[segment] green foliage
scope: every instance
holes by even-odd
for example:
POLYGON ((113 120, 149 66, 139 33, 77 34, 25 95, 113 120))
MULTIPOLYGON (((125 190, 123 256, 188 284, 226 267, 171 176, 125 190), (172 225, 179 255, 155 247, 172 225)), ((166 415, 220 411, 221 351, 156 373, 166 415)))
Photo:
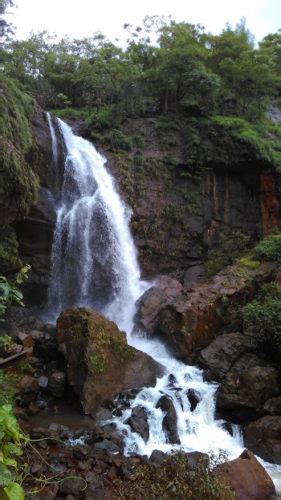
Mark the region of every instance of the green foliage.
POLYGON ((106 139, 110 146, 113 151, 117 151, 121 150, 130 151, 132 148, 132 138, 124 134, 121 130, 117 129, 113 129, 107 134, 106 139))
POLYGON ((219 239, 215 248, 211 250, 208 254, 208 258, 205 264, 205 268, 208 276, 212 276, 218 272, 226 266, 232 264, 237 257, 248 247, 250 242, 250 238, 239 230, 229 235, 229 234, 222 233, 219 235, 219 239))
POLYGON ((18 247, 18 243, 14 229, 9 226, 5 226, 0 229, 0 261, 4 261, 4 263, 9 265, 16 266, 19 264, 18 247))
POLYGON ((174 499, 179 500, 234 500, 234 494, 231 489, 214 476, 211 472, 209 465, 205 461, 199 462, 195 471, 190 471, 188 464, 188 458, 183 452, 172 455, 162 462, 160 466, 154 467, 148 464, 135 467, 133 477, 129 482, 128 480, 119 482, 117 486, 118 490, 118 498, 140 500, 144 498, 148 500, 155 500, 159 498, 166 500, 174 499))
POLYGON ((258 298, 244 307, 242 311, 244 326, 244 330, 252 339, 254 346, 260 351, 271 358, 280 361, 281 351, 281 289, 275 283, 271 283, 264 286, 261 290, 258 298))
POLYGON ((16 275, 14 282, 8 281, 6 277, 0 275, 0 317, 5 313, 8 305, 12 303, 19 305, 24 306, 23 301, 23 296, 22 292, 18 289, 18 285, 22 284, 24 280, 26 280, 28 276, 28 273, 30 269, 30 265, 24 265, 16 275))
POLYGON ((0 336, 0 350, 1 348, 5 351, 9 350, 13 343, 12 338, 8 335, 5 334, 0 336))
POLYGON ((22 488, 17 481, 17 470, 18 466, 16 458, 22 454, 22 445, 28 440, 21 432, 15 417, 12 412, 12 405, 6 404, 0 407, 0 494, 1 498, 14 500, 15 499, 19 500, 24 499, 24 493, 22 488))
POLYGON ((249 269, 258 269, 260 265, 260 261, 254 260, 253 260, 251 256, 246 256, 239 259, 239 263, 243 266, 249 269))
POLYGON ((31 153, 33 146, 33 139, 31 127, 31 119, 34 112, 34 100, 29 96, 21 91, 19 87, 14 80, 9 79, 0 74, 0 185, 0 193, 2 201, 9 210, 14 204, 14 210, 20 214, 26 213, 30 206, 36 202, 39 183, 38 177, 29 165, 27 161, 27 155, 31 153))
POLYGON ((262 260, 271 261, 275 261, 281 263, 281 234, 274 234, 265 239, 258 244, 254 249, 254 253, 256 257, 262 260))

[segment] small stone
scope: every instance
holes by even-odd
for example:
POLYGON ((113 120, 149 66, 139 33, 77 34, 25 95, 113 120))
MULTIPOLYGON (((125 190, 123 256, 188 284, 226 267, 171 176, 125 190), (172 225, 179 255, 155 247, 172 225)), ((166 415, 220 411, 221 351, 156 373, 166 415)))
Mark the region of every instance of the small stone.
POLYGON ((39 339, 44 337, 44 333, 41 331, 36 330, 32 330, 30 333, 30 335, 35 341, 39 339))
POLYGON ((65 373, 58 370, 54 370, 49 377, 48 389, 50 393, 54 396, 58 398, 62 396, 65 390, 66 386, 66 375, 65 373))
POLYGON ((19 382, 19 392, 22 393, 34 393, 38 391, 38 381, 32 376, 27 374, 23 376, 19 382))
POLYGON ((48 377, 44 376, 40 376, 42 377, 39 377, 38 382, 40 388, 46 388, 48 385, 49 381, 48 377))
POLYGON ((60 492, 66 494, 70 494, 77 495, 81 493, 85 490, 87 485, 86 484, 85 479, 84 481, 82 477, 68 477, 70 478, 66 478, 60 483, 59 490, 60 492))
POLYGON ((32 416, 38 414, 40 412, 40 408, 33 402, 31 402, 28 407, 27 411, 30 416, 32 416))

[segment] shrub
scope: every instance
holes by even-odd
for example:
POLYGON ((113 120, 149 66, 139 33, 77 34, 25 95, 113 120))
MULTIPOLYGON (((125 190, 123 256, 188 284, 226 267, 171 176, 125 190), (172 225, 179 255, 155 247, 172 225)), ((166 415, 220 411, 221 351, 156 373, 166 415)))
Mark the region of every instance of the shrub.
POLYGON ((281 353, 281 288, 275 283, 269 283, 262 286, 260 291, 256 300, 244 306, 242 313, 245 333, 251 336, 254 345, 267 356, 273 357, 279 360, 281 353))
POLYGON ((249 246, 250 237, 239 231, 235 231, 230 235, 223 233, 220 234, 216 247, 211 250, 208 255, 208 259, 205 263, 205 267, 208 277, 212 276, 218 272, 226 266, 232 264, 237 257, 249 246))
POLYGON ((130 151, 132 148, 132 138, 124 134, 121 130, 117 129, 113 129, 108 135, 107 133, 107 140, 113 150, 114 151, 123 150, 130 151))
POLYGON ((255 247, 254 251, 255 257, 256 257, 262 260, 271 261, 276 261, 281 263, 281 234, 275 234, 277 235, 272 235, 268 238, 262 241, 255 247))
POLYGON ((246 256, 239 259, 239 263, 243 266, 249 269, 257 269, 260 265, 260 261, 254 260, 249 256, 246 256))
POLYGON ((151 500, 155 500, 159 498, 166 500, 174 499, 179 500, 234 500, 234 495, 228 486, 224 484, 211 473, 211 470, 206 460, 199 464, 195 470, 191 471, 188 466, 188 456, 182 452, 169 456, 159 467, 154 467, 149 464, 136 466, 134 470, 134 475, 131 481, 121 481, 118 485, 118 498, 140 500, 144 499, 151 500))

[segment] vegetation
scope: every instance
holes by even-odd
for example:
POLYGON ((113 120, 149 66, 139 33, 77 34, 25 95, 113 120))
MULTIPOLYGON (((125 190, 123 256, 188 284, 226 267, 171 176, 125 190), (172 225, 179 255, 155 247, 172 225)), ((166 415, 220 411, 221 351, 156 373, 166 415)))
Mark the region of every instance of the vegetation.
POLYGON ((212 474, 209 466, 205 461, 199 462, 195 470, 191 471, 188 466, 188 458, 186 454, 182 453, 177 453, 164 460, 159 467, 153 467, 149 464, 135 467, 133 480, 129 481, 120 482, 118 486, 118 498, 129 499, 133 498, 137 500, 143 499, 152 500, 160 498, 164 500, 173 499, 200 500, 234 500, 234 494, 230 488, 212 474))
MULTIPOLYGON (((21 478, 18 472, 18 466, 17 457, 22 454, 22 447, 27 441, 27 437, 21 432, 12 410, 12 405, 15 388, 11 376, 7 376, 4 371, 0 370, 0 466, 0 499, 20 500, 24 500, 24 492, 20 484, 21 478)), ((22 300, 23 297, 17 286, 26 279, 29 268, 28 264, 22 268, 16 275, 14 282, 9 282, 6 277, 0 276, 0 318, 4 314, 8 305, 12 303, 23 305, 22 300)), ((11 345, 12 341, 8 335, 0 336, 0 346, 5 350, 11 345)))
POLYGON ((259 295, 256 300, 246 305, 243 309, 243 313, 244 331, 253 339, 253 343, 256 348, 270 358, 280 362, 281 356, 281 286, 271 283, 263 286, 259 295))
POLYGON ((262 260, 271 261, 275 261, 281 264, 281 234, 273 234, 259 243, 254 249, 254 253, 256 257, 262 260))
MULTIPOLYGON (((32 34, 28 40, 18 41, 3 33, 3 77, 16 80, 27 93, 33 95, 43 107, 52 110, 62 117, 79 117, 85 120, 87 134, 96 138, 98 133, 110 132, 106 139, 113 150, 131 150, 131 137, 125 137, 121 126, 127 118, 172 116, 179 123, 178 132, 182 130, 182 119, 186 120, 183 135, 188 161, 195 166, 206 164, 206 159, 211 154, 214 160, 226 163, 229 158, 233 158, 231 142, 242 144, 244 162, 249 148, 262 160, 281 168, 280 149, 280 129, 267 121, 266 112, 270 103, 278 102, 281 93, 280 52, 281 33, 270 34, 261 42, 258 49, 254 47, 252 38, 243 20, 234 28, 228 24, 219 36, 206 33, 202 26, 154 16, 145 18, 142 27, 123 26, 128 35, 126 47, 122 48, 112 43, 99 32, 88 38, 74 40, 67 38, 60 40, 46 32, 32 34), (230 147, 230 151, 225 156, 225 150, 230 147), (267 129, 271 128, 269 138, 267 129), (220 154, 222 143, 224 147, 220 154)), ((171 132, 171 126, 162 119, 156 125, 164 132, 171 132)), ((5 0, 3 10, 11 2, 5 0)), ((174 140, 175 135, 167 140, 174 140)))
MULTIPOLYGON (((207 276, 211 276, 215 274, 221 270, 226 266, 232 264, 249 246, 250 242, 250 238, 246 235, 240 231, 236 231, 231 234, 227 234, 222 232, 220 233, 219 238, 216 245, 213 249, 209 251, 208 257, 205 263, 205 267, 207 276)), ((245 260, 243 262, 239 261, 245 266, 245 260)), ((250 265, 245 267, 251 267, 250 265)))

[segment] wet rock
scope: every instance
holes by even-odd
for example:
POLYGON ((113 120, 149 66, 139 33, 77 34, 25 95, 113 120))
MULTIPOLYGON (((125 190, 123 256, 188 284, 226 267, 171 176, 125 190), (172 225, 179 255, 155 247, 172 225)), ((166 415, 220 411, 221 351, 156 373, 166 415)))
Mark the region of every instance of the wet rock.
POLYGON ((157 279, 157 284, 145 292, 138 302, 138 312, 136 316, 136 330, 143 330, 147 333, 152 333, 156 327, 157 321, 157 316, 162 307, 163 307, 176 297, 182 293, 184 287, 177 280, 168 276, 162 276, 157 279))
POLYGON ((244 432, 245 442, 246 446, 265 460, 274 463, 281 463, 281 417, 277 416, 264 416, 246 426, 244 432))
POLYGON ((173 352, 175 356, 188 363, 195 361, 200 351, 208 346, 222 328, 232 329, 241 323, 241 316, 238 312, 237 305, 254 293, 256 280, 269 280, 274 273, 275 265, 267 262, 260 265, 258 269, 247 269, 247 281, 241 271, 239 263, 229 266, 206 282, 194 285, 191 291, 180 291, 180 287, 173 288, 171 294, 168 287, 163 289, 159 298, 159 292, 155 289, 146 292, 140 300, 140 307, 138 315, 138 324, 148 331, 149 335, 161 337, 173 352))
POLYGON ((216 380, 221 381, 223 378, 231 368, 235 362, 249 347, 249 341, 244 337, 246 336, 239 333, 231 333, 220 335, 212 341, 210 345, 201 351, 199 357, 199 361, 202 366, 210 371, 210 377, 216 380))
POLYGON ((218 389, 216 395, 216 402, 219 409, 231 411, 231 415, 240 419, 247 418, 252 418, 256 415, 262 413, 265 401, 278 393, 278 375, 276 370, 272 367, 260 366, 253 366, 241 372, 234 370, 229 372, 218 389))
POLYGON ((21 342, 25 348, 28 348, 33 349, 34 344, 34 340, 32 335, 30 334, 25 334, 27 333, 20 332, 19 334, 18 332, 18 337, 21 342))
POLYGON ((18 391, 21 395, 25 395, 29 394, 34 396, 35 397, 37 392, 38 392, 39 387, 37 379, 34 376, 27 374, 21 378, 19 382, 18 391))
POLYGON ((156 408, 160 408, 165 414, 162 424, 164 430, 167 436, 169 442, 173 444, 180 444, 180 440, 178 435, 177 426, 177 416, 172 400, 168 397, 164 395, 159 400, 157 403, 156 408))
POLYGON ((150 457, 149 462, 156 466, 160 466, 165 459, 167 459, 168 455, 165 453, 159 450, 153 450, 153 451, 150 457))
POLYGON ((213 474, 222 482, 231 488, 234 492, 236 500, 270 500, 275 492, 275 487, 270 477, 264 468, 260 464, 252 453, 248 450, 244 450, 240 457, 229 462, 219 465, 213 470, 213 474))
POLYGON ((64 311, 57 320, 57 336, 60 351, 65 358, 67 366, 68 381, 80 399, 85 413, 95 415, 99 408, 107 401, 112 401, 114 397, 121 392, 129 390, 139 386, 155 386, 157 376, 163 373, 163 368, 147 355, 127 345, 125 334, 119 330, 116 325, 97 312, 84 308, 75 308, 64 311))
POLYGON ((54 397, 58 398, 62 396, 63 395, 66 388, 66 375, 65 373, 58 370, 54 370, 50 375, 49 377, 48 390, 54 397))
POLYGON ((279 397, 272 398, 266 401, 263 408, 264 408, 265 412, 269 413, 271 415, 281 415, 281 396, 277 396, 279 397))
POLYGON ((103 439, 105 440, 95 443, 94 442, 93 448, 95 451, 100 450, 105 451, 111 453, 117 453, 121 451, 119 446, 110 440, 106 439, 103 439))
POLYGON ((46 389, 48 385, 49 381, 48 377, 44 376, 42 376, 38 378, 38 384, 40 388, 46 389))
POLYGON ((86 488, 86 483, 84 479, 80 477, 71 477, 67 478, 67 476, 60 484, 59 489, 60 493, 77 495, 77 496, 83 492, 86 488))
POLYGON ((139 406, 135 406, 132 410, 131 416, 126 422, 131 428, 134 432, 138 433, 142 437, 145 442, 147 442, 149 438, 149 428, 147 415, 146 411, 143 407, 139 406))
POLYGON ((38 414, 40 412, 40 408, 33 402, 31 402, 28 407, 27 411, 30 416, 32 416, 38 414))
POLYGON ((191 470, 196 470, 198 467, 203 465, 208 466, 209 462, 209 456, 205 453, 194 451, 195 452, 190 452, 186 454, 186 455, 188 459, 188 468, 191 470))
POLYGON ((198 404, 200 401, 200 397, 197 392, 193 389, 188 389, 187 393, 187 397, 189 401, 190 405, 190 410, 193 412, 196 408, 198 404))

